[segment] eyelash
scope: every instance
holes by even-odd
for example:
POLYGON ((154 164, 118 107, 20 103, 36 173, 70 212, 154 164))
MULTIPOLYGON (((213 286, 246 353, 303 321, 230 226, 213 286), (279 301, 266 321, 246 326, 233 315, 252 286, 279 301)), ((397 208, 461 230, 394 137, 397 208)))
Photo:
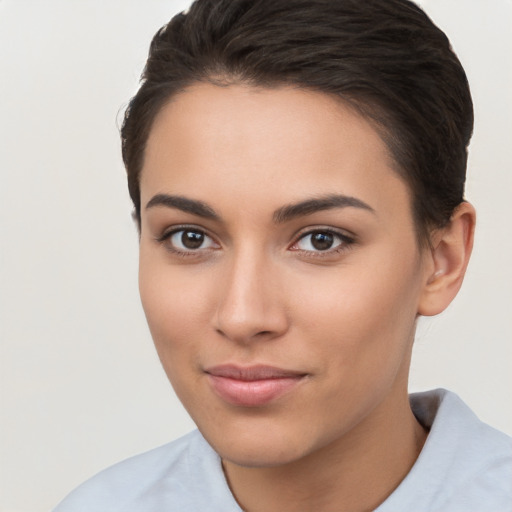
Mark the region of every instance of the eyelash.
MULTIPOLYGON (((332 228, 314 227, 316 228, 309 228, 295 236, 295 240, 289 248, 289 250, 301 253, 310 257, 319 258, 331 256, 347 251, 357 241, 353 237, 332 228), (315 234, 327 234, 339 239, 340 243, 335 247, 330 249, 313 251, 298 248, 294 248, 300 241, 315 234)), ((176 226, 165 232, 155 240, 160 244, 165 245, 167 250, 180 257, 199 257, 207 251, 216 249, 181 250, 174 247, 168 242, 175 234, 187 231, 203 235, 216 243, 214 239, 203 229, 192 226, 183 225, 181 226, 176 226)))
POLYGON ((180 257, 196 257, 201 256, 205 249, 193 250, 194 249, 186 250, 181 250, 173 247, 170 241, 173 236, 174 235, 181 232, 191 232, 201 234, 210 239, 214 240, 205 230, 189 225, 184 225, 180 226, 174 226, 171 230, 164 231, 162 235, 156 238, 157 242, 165 246, 168 251, 180 257))
POLYGON ((356 241, 354 237, 347 235, 347 234, 329 227, 320 227, 308 228, 307 230, 300 233, 295 237, 295 241, 290 248, 292 251, 302 253, 310 258, 320 258, 331 257, 334 255, 342 253, 350 249, 356 241), (311 236, 315 234, 327 234, 339 239, 340 243, 333 248, 315 251, 293 248, 298 245, 300 241, 305 239, 307 236, 311 236))

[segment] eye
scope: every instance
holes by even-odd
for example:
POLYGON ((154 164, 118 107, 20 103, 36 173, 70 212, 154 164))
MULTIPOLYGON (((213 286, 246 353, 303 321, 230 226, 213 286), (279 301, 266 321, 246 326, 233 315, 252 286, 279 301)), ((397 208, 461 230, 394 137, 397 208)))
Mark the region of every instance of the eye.
POLYGON ((316 230, 307 233, 300 237, 298 241, 292 246, 292 249, 296 250, 312 252, 327 252, 350 244, 354 241, 346 236, 327 230, 316 230))
POLYGON ((189 228, 190 229, 181 229, 173 231, 170 233, 163 236, 161 241, 167 240, 171 249, 177 252, 193 252, 208 249, 217 248, 218 244, 201 230, 189 228))

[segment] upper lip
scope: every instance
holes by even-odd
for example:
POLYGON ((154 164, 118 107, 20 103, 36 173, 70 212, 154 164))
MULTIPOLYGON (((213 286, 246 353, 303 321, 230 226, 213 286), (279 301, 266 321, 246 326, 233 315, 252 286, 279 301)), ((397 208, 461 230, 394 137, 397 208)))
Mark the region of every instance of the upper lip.
POLYGON ((240 366, 232 364, 226 364, 206 368, 205 372, 213 376, 221 377, 244 381, 249 381, 273 379, 286 378, 294 378, 306 376, 306 373, 292 370, 284 369, 272 366, 264 365, 240 366))

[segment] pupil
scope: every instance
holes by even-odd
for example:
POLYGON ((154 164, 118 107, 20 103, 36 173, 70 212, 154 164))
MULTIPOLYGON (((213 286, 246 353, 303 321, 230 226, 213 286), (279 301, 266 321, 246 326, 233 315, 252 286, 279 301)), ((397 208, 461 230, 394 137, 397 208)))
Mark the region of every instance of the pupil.
POLYGON ((330 249, 333 243, 333 235, 329 233, 314 233, 311 238, 311 242, 314 248, 318 250, 326 250, 330 249))
POLYGON ((184 231, 182 235, 182 242, 185 247, 189 249, 195 249, 199 248, 202 244, 204 240, 204 235, 203 233, 188 231, 184 231))

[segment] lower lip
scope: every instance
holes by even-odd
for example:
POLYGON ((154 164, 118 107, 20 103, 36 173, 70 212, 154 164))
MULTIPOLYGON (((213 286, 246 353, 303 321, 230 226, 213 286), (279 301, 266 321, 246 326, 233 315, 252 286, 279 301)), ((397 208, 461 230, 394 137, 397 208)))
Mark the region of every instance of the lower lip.
POLYGON ((208 374, 209 381, 216 394, 225 401, 235 406, 252 407, 262 406, 271 402, 282 396, 292 390, 304 377, 298 376, 246 381, 208 374))

